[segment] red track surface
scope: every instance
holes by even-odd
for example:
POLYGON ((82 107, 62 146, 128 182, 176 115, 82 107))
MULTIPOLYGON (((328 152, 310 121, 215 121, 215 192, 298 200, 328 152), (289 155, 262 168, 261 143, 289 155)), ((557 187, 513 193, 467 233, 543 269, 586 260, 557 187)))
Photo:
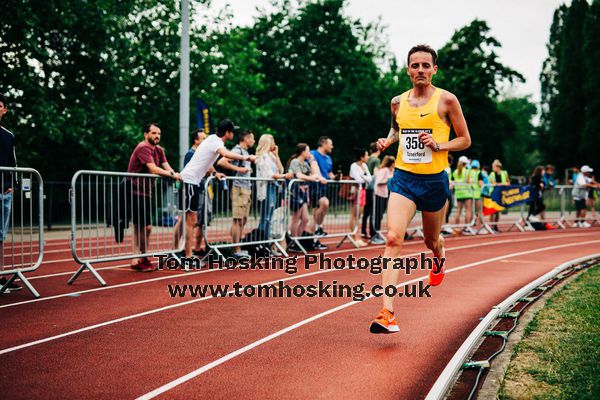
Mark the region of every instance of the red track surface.
MULTIPOLYGON (((305 270, 301 260, 296 276, 281 271, 216 271, 136 273, 123 266, 128 261, 102 265, 101 274, 110 286, 102 289, 87 271, 72 287, 65 282, 78 266, 70 258, 66 241, 49 241, 47 260, 32 276, 31 281, 44 297, 34 301, 25 290, 0 297, 0 384, 3 398, 133 398, 144 395, 187 375, 184 379, 163 389, 162 398, 347 398, 414 399, 423 398, 452 355, 489 309, 516 290, 564 261, 597 252, 600 247, 600 229, 592 229, 510 234, 446 239, 449 273, 441 287, 431 288, 432 298, 398 299, 396 307, 401 332, 395 335, 371 335, 367 326, 381 306, 379 298, 356 303, 349 298, 288 298, 270 299, 248 298, 169 298, 166 284, 231 284, 236 281, 249 285, 288 278, 288 284, 313 284, 320 280, 353 285, 365 281, 367 287, 380 283, 381 276, 358 270, 305 270)), ((326 253, 331 257, 341 256, 374 257, 382 253, 382 246, 356 250, 347 248, 326 253)), ((404 254, 426 251, 422 242, 412 241, 405 246, 404 254)), ((406 283, 426 276, 426 270, 400 276, 406 283)))

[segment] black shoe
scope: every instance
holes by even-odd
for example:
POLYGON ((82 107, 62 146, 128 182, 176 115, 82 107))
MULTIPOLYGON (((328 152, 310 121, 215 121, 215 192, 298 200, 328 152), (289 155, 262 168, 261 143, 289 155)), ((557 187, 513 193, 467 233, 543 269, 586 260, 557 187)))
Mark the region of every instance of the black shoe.
POLYGON ((319 227, 316 229, 315 230, 315 235, 322 236, 327 236, 327 232, 324 231, 323 228, 319 227))
POLYGON ((287 252, 298 253, 303 253, 303 252, 298 246, 295 242, 293 242, 289 244, 287 248, 287 252))
POLYGON ((313 249, 316 250, 325 250, 329 247, 323 244, 318 240, 315 240, 314 242, 313 249))
MULTIPOLYGON (((7 290, 8 288, 7 292, 19 291, 23 288, 21 286, 14 283, 14 281, 8 286, 7 290)), ((4 286, 7 282, 7 279, 5 278, 0 278, 0 287, 4 286)))
POLYGON ((185 250, 184 250, 177 252, 173 253, 176 257, 180 259, 185 257, 185 250))
POLYGON ((192 254, 198 257, 202 257, 206 256, 207 253, 205 249, 204 251, 203 249, 201 250, 194 250, 192 254))

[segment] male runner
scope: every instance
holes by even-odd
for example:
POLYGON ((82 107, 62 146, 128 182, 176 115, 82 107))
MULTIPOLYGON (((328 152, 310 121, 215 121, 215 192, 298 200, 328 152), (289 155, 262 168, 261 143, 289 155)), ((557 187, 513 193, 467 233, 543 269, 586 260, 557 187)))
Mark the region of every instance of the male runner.
MULTIPOLYGON (((400 140, 394 175, 389 182, 390 196, 387 210, 388 220, 388 230, 387 241, 384 257, 395 259, 400 256, 405 232, 416 211, 421 210, 424 239, 426 245, 440 261, 445 256, 444 240, 440 233, 445 216, 445 210, 449 193, 449 180, 446 172, 448 151, 460 151, 468 148, 472 142, 460 104, 455 95, 432 85, 432 78, 437 72, 437 53, 428 45, 418 45, 409 50, 407 71, 414 88, 391 100, 392 123, 388 137, 379 139, 377 143, 381 150, 400 140), (449 141, 450 125, 454 128, 457 137, 449 141)), ((383 308, 370 327, 371 333, 393 333, 399 331, 393 309, 394 297, 383 296, 383 308)), ((399 277, 400 270, 391 268, 384 270, 382 277, 382 286, 397 285, 399 277)), ((435 286, 442 282, 444 275, 444 269, 429 272, 429 284, 435 286)))

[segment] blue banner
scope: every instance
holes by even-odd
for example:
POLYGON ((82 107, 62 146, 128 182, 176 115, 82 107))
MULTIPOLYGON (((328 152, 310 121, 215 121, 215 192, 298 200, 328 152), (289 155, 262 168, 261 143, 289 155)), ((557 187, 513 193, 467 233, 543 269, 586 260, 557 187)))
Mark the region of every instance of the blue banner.
POLYGON ((490 215, 514 206, 530 202, 531 194, 530 186, 525 186, 511 185, 509 186, 495 186, 491 192, 482 193, 483 199, 483 215, 490 215))
POLYGON ((208 136, 210 133, 211 120, 210 119, 210 112, 208 107, 202 99, 198 98, 196 102, 196 109, 197 129, 203 129, 208 136))

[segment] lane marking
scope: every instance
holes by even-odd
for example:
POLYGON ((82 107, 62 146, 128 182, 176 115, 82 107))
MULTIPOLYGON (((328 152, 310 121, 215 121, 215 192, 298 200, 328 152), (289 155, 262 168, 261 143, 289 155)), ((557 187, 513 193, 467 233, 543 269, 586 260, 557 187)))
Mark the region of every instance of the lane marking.
MULTIPOLYGON (((50 274, 42 275, 34 275, 27 278, 30 280, 70 275, 74 273, 74 270, 50 274)), ((76 263, 72 257, 65 259, 43 261, 39 268, 44 268, 46 264, 65 263, 69 262, 76 263)), ((478 235, 471 236, 467 235, 465 236, 457 237, 452 239, 466 240, 481 239, 491 239, 495 236, 486 236, 478 235)), ((51 253, 66 253, 71 254, 71 250, 69 246, 64 249, 58 250, 44 251, 44 254, 51 253)), ((570 233, 566 232, 560 237, 579 236, 585 236, 590 233, 570 233)), ((116 267, 126 266, 129 264, 123 264, 115 266, 96 268, 96 270, 106 270, 113 269, 116 267)), ((421 244, 423 240, 417 239, 417 240, 404 243, 404 246, 421 244)), ((339 242, 339 240, 335 240, 331 241, 321 241, 325 244, 335 244, 339 242)), ((370 249, 384 247, 382 246, 369 246, 370 249)), ((19 264, 15 267, 23 266, 23 265, 27 266, 30 264, 19 264)), ((506 233, 509 234, 523 234, 520 232, 515 232, 513 233, 506 233)), ((116 256, 125 255, 124 253, 117 253, 116 256)), ((503 235, 504 240, 509 237, 503 235)), ((87 269, 84 273, 88 273, 87 269)), ((19 258, 20 256, 14 258, 19 258)))
MULTIPOLYGON (((146 311, 122 317, 70 331, 60 334, 29 342, 23 344, 0 350, 0 355, 9 353, 26 348, 60 339, 114 324, 142 317, 177 308, 196 303, 209 300, 215 298, 212 296, 203 297, 146 311)), ((513 253, 484 260, 451 269, 448 271, 455 271, 515 256, 534 253, 548 250, 594 243, 600 243, 600 240, 593 240, 584 242, 572 243, 513 253)), ((284 282, 337 271, 350 270, 346 268, 342 270, 333 269, 329 270, 321 270, 287 278, 258 283, 254 285, 247 285, 255 287, 262 285, 275 284, 281 281, 284 282)), ((459 247, 452 249, 445 249, 448 251, 462 249, 459 247)), ((420 253, 414 253, 406 255, 411 257, 420 253)), ((226 293, 234 293, 233 289, 226 293)), ((421 278, 425 279, 427 275, 421 278)))
MULTIPOLYGON (((341 305, 303 320, 238 349, 191 372, 160 387, 137 398, 137 400, 148 400, 160 395, 224 363, 257 347, 301 327, 331 314, 349 307, 353 305, 362 303, 375 297, 367 297, 362 302, 352 301, 341 305)), ((594 243, 600 243, 600 240, 594 240, 580 243, 571 243, 563 245, 546 247, 538 249, 514 253, 508 255, 500 256, 468 264, 447 270, 446 273, 454 272, 507 258, 562 248, 594 243)), ((424 280, 429 276, 418 278, 396 285, 397 288, 413 283, 424 280)))
MULTIPOLYGON (((191 276, 207 273, 227 271, 227 270, 212 269, 192 272, 186 272, 174 273, 173 275, 130 282, 123 283, 109 286, 71 292, 55 295, 26 300, 19 302, 11 303, 0 305, 0 309, 46 301, 90 293, 107 290, 117 289, 125 287, 134 286, 164 280, 175 278, 191 276)), ((548 239, 545 235, 518 239, 492 240, 481 243, 456 247, 452 249, 459 249, 519 242, 524 242, 548 239)), ((323 254, 331 255, 349 252, 360 252, 383 248, 386 246, 372 246, 358 249, 353 248, 349 249, 332 251, 323 254)), ((564 234, 560 236, 555 236, 550 239, 558 239, 571 237, 586 236, 590 234, 579 233, 574 234, 564 234)), ((407 243, 414 245, 422 244, 422 241, 407 243)), ((75 273, 72 271, 65 274, 70 274, 75 273)), ((483 239, 491 238, 490 236, 483 239)), ((302 259, 301 254, 299 257, 302 259)))
POLYGON ((536 261, 522 260, 502 260, 499 262, 506 263, 513 263, 532 264, 538 265, 541 263, 548 264, 552 264, 553 262, 536 261))

